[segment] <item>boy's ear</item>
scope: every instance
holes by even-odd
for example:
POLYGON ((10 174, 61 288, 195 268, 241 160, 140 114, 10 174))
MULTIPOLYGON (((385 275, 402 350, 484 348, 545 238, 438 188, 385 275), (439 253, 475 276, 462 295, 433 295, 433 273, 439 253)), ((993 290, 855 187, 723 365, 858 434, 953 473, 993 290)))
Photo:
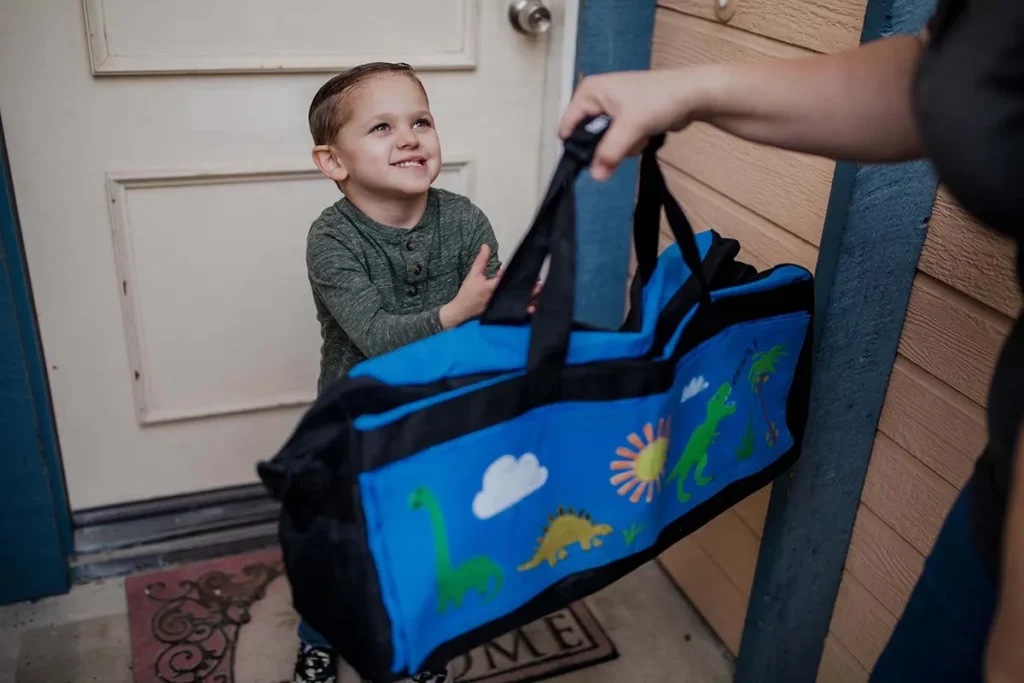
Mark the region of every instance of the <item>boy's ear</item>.
POLYGON ((336 182, 342 182, 346 180, 349 174, 344 164, 338 157, 329 145, 318 145, 313 148, 312 153, 313 161, 323 174, 328 178, 336 182))

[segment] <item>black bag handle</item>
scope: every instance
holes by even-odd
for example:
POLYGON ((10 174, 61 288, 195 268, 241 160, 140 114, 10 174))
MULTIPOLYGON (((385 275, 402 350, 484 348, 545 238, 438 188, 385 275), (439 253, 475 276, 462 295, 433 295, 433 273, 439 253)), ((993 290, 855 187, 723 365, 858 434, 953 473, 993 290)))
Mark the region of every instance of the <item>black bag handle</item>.
MULTIPOLYGON (((545 259, 552 250, 552 241, 557 222, 555 214, 567 198, 574 203, 575 195, 574 183, 579 172, 589 164, 596 146, 610 121, 605 117, 596 117, 579 125, 564 143, 564 150, 529 230, 521 242, 506 269, 481 319, 485 324, 523 324, 528 317, 527 310, 534 286, 538 278, 545 259)), ((575 240, 575 229, 569 238, 575 240)))
POLYGON ((641 156, 638 183, 638 196, 634 216, 633 234, 637 260, 637 274, 644 283, 648 282, 657 265, 661 208, 665 209, 667 221, 673 236, 683 252, 684 260, 700 282, 704 291, 709 289, 702 268, 696 266, 701 262, 692 227, 681 207, 668 188, 656 154, 665 142, 665 134, 660 134, 650 139, 641 156))
MULTIPOLYGON (((530 229, 511 260, 481 318, 484 324, 523 324, 528 318, 527 310, 534 286, 546 257, 551 255, 550 274, 540 297, 531 326, 527 370, 532 371, 542 367, 563 367, 567 353, 574 315, 576 243, 575 184, 578 173, 590 164, 597 145, 610 123, 608 116, 602 115, 582 122, 564 143, 564 151, 530 229)), ((640 187, 634 217, 634 239, 638 239, 638 260, 642 258, 648 279, 656 263, 660 213, 663 206, 685 261, 699 284, 701 301, 710 302, 710 289, 704 272, 692 227, 678 203, 668 190, 655 154, 664 142, 665 134, 651 138, 641 157, 640 187)))
POLYGON ((657 159, 657 152, 665 141, 665 134, 652 137, 641 157, 639 171, 637 200, 633 221, 633 239, 637 262, 637 270, 630 288, 631 308, 620 330, 637 331, 642 325, 641 295, 643 287, 649 282, 657 265, 661 210, 666 208, 666 218, 674 238, 679 245, 685 262, 696 278, 699 288, 698 293, 701 302, 708 302, 710 289, 707 277, 708 263, 695 268, 701 261, 691 224, 668 188, 657 159))
POLYGON ((679 247, 684 261, 699 284, 702 303, 710 303, 710 288, 702 263, 693 228, 680 205, 668 187, 657 158, 657 152, 665 142, 665 133, 651 137, 641 156, 637 208, 634 214, 634 242, 637 254, 638 267, 637 273, 645 284, 649 280, 657 264, 657 249, 660 230, 660 210, 664 208, 668 224, 679 247))

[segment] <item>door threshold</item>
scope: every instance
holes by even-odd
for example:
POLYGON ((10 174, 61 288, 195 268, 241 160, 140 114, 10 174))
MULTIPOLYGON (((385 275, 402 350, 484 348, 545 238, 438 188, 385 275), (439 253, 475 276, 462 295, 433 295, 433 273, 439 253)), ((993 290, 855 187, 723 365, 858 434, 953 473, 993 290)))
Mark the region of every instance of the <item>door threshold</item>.
POLYGON ((75 514, 74 555, 71 564, 72 580, 77 583, 116 576, 269 547, 277 544, 277 523, 280 507, 259 484, 89 510, 75 514))

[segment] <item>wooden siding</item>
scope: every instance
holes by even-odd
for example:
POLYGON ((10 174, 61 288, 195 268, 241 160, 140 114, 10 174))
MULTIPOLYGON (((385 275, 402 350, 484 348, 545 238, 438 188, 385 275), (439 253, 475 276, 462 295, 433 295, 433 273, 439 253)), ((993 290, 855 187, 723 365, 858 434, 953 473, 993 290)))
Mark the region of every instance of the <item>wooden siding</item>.
MULTIPOLYGON (((818 157, 783 151, 744 141, 699 123, 669 138, 660 155, 668 183, 698 232, 711 228, 742 243, 740 258, 760 269, 791 262, 814 269, 835 163, 818 157)), ((809 3, 785 0, 740 3, 728 24, 719 22, 709 0, 659 0, 653 40, 652 68, 658 69, 711 62, 794 58, 818 52, 830 52, 854 46, 859 38, 866 0, 814 0, 809 3)), ((734 654, 738 652, 769 495, 767 487, 664 553, 659 561, 734 654)), ((826 645, 827 663, 835 681, 857 680, 856 659, 838 639, 830 638, 826 645)), ((663 246, 672 240, 666 227, 661 238, 663 246)))
POLYGON ((906 603, 946 514, 969 476, 986 440, 985 413, 986 393, 995 361, 1012 319, 1022 308, 1016 281, 1012 243, 976 223, 940 187, 909 304, 897 358, 891 376, 846 563, 840 595, 835 606, 818 679, 821 683, 865 682, 906 603))

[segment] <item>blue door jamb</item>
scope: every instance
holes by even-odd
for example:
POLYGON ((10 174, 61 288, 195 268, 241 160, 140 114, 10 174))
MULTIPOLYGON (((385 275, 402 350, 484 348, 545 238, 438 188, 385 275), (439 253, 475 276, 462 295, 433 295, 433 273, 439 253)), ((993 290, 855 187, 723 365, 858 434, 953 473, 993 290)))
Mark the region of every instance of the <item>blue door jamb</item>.
POLYGON ((7 151, 0 121, 0 469, 0 558, 0 605, 67 592, 70 585, 69 560, 72 544, 70 514, 63 478, 43 357, 21 239, 7 151))
MULTIPOLYGON (((631 239, 632 217, 638 177, 638 160, 634 158, 625 161, 607 181, 599 183, 583 172, 576 183, 578 252, 576 299, 576 316, 579 321, 610 329, 618 328, 622 321, 624 311, 631 239)), ((656 0, 580 0, 577 39, 575 81, 581 80, 583 76, 612 71, 649 69, 656 7, 656 0)))

